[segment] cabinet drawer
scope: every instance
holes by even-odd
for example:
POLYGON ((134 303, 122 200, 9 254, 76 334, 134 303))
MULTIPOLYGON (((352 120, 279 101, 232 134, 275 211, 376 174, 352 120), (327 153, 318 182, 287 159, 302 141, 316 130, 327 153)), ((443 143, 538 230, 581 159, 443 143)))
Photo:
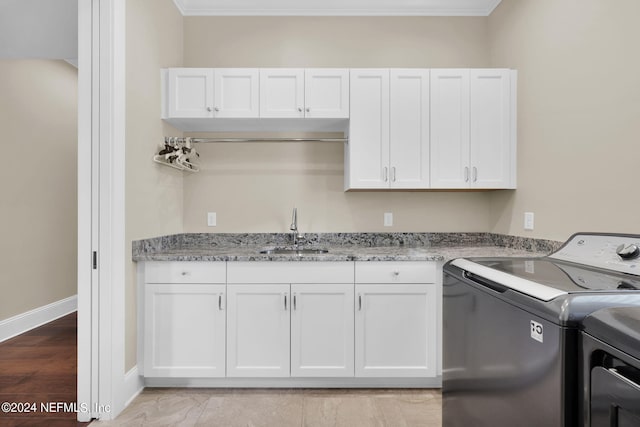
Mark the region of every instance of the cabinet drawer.
POLYGON ((145 262, 145 283, 226 283, 226 262, 193 262, 189 261, 185 262, 171 261, 165 262, 145 262))
POLYGON ((353 283, 354 273, 353 262, 331 262, 298 261, 294 262, 228 262, 228 283, 240 283, 244 284, 259 283, 353 283))
POLYGON ((436 277, 436 262, 428 261, 407 261, 373 262, 359 261, 355 263, 355 283, 403 283, 407 284, 414 283, 435 283, 436 277))

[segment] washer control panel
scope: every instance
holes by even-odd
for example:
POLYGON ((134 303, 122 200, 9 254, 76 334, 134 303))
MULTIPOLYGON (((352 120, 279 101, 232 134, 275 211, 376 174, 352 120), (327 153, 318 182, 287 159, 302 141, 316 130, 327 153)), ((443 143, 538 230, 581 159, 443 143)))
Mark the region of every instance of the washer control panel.
POLYGON ((615 235, 576 233, 560 250, 548 256, 553 258, 611 270, 629 274, 640 275, 640 235, 615 235))

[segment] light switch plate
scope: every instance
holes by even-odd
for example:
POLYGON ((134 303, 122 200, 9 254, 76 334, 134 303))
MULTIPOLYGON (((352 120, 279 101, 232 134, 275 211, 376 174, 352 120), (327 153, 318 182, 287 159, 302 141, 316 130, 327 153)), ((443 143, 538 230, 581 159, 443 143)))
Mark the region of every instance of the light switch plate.
POLYGON ((384 213, 384 218, 383 222, 384 226, 389 227, 393 226, 393 213, 389 212, 385 212, 387 213, 384 213))
POLYGON ((208 212, 207 218, 207 222, 208 226, 212 227, 217 225, 217 216, 216 212, 208 212))

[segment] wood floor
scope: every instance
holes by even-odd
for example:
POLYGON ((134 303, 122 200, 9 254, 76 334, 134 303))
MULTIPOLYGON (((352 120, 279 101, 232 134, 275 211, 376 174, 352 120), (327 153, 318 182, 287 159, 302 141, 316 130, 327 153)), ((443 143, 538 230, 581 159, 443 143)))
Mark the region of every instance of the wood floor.
POLYGON ((0 343, 0 405, 4 402, 17 405, 28 403, 30 407, 35 402, 35 412, 7 412, 0 410, 0 427, 28 426, 33 427, 43 426, 50 427, 85 426, 89 423, 77 423, 75 412, 65 412, 63 404, 70 404, 76 402, 77 364, 77 314, 73 313, 64 317, 6 341, 0 343), (49 405, 49 411, 44 411, 41 404, 49 405), (60 401, 60 412, 54 412, 58 407, 60 401))

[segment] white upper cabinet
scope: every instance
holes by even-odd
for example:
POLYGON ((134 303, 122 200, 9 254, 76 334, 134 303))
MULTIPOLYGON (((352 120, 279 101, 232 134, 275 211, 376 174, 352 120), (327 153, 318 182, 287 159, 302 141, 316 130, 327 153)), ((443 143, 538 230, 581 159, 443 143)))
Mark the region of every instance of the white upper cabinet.
POLYGON ((365 189, 388 188, 389 184, 389 69, 352 69, 350 73, 350 123, 349 142, 346 148, 345 157, 345 189, 365 189))
POLYGON ((349 118, 349 90, 348 69, 260 69, 260 116, 266 118, 349 118))
POLYGON ((419 69, 383 69, 381 70, 351 70, 351 104, 349 145, 347 149, 348 164, 345 189, 424 189, 429 187, 429 70, 419 69))
POLYGON ((260 69, 260 117, 267 118, 295 118, 304 117, 304 69, 282 69, 260 69))
POLYGON ((305 69, 305 117, 310 118, 349 118, 349 69, 328 69, 305 69))
POLYGON ((257 69, 243 68, 231 68, 227 69, 214 69, 214 117, 223 118, 244 118, 259 117, 259 73, 257 69))
POLYGON ((431 185, 435 188, 469 188, 470 171, 469 166, 469 69, 431 69, 431 185))
POLYGON ((505 69, 472 69, 470 73, 470 146, 471 186, 479 188, 515 188, 515 145, 512 141, 516 136, 511 134, 515 131, 515 89, 516 77, 515 72, 505 69))
POLYGON ((221 69, 187 68, 172 68, 164 71, 165 87, 168 94, 164 100, 165 109, 163 114, 165 118, 184 118, 188 119, 209 118, 250 118, 259 116, 259 99, 258 95, 259 83, 258 78, 259 74, 257 69, 221 69))
POLYGON ((453 69, 449 70, 431 70, 431 184, 433 188, 515 188, 515 98, 516 72, 504 69, 453 69))
POLYGON ((345 146, 345 190, 398 189, 516 189, 516 103, 517 71, 505 69, 431 69, 245 68, 208 69, 202 68, 173 68, 162 70, 163 103, 162 118, 182 131, 315 132, 344 132, 350 141, 345 146))
POLYGON ((165 77, 165 103, 164 116, 170 118, 208 118, 213 117, 213 94, 214 90, 213 73, 213 69, 199 68, 173 68, 166 70, 162 70, 165 77))
POLYGON ((429 91, 429 70, 419 69, 391 69, 390 74, 390 188, 422 189, 429 188, 429 154, 429 106, 430 102, 429 91))

